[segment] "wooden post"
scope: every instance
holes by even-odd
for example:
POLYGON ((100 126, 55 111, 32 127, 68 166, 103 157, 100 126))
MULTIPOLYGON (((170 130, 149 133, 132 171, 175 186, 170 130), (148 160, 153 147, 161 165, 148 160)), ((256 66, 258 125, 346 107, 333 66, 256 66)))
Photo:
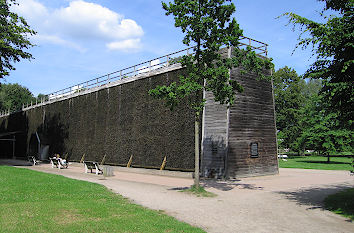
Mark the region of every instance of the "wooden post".
POLYGON ((106 157, 106 154, 105 154, 100 164, 101 165, 103 165, 105 161, 106 157))
POLYGON ((133 156, 134 155, 131 155, 127 165, 127 167, 131 167, 133 156))
POLYGON ((199 115, 197 115, 195 119, 195 165, 194 180, 194 184, 196 188, 199 188, 200 184, 199 179, 199 153, 200 155, 199 148, 199 115))
POLYGON ((162 164, 160 168, 160 170, 164 170, 166 163, 167 160, 166 155, 163 160, 162 164))
POLYGON ((85 153, 84 153, 80 161, 80 163, 84 163, 83 162, 85 158, 85 153))

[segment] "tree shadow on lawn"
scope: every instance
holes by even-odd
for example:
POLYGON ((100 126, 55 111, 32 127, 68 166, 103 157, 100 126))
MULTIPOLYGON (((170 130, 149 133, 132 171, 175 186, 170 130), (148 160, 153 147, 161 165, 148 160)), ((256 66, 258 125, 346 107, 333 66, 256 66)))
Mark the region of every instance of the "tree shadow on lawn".
MULTIPOLYGON (((206 188, 214 188, 218 190, 225 191, 229 191, 236 188, 243 189, 257 190, 261 190, 264 188, 262 187, 253 185, 253 184, 240 183, 241 180, 221 180, 209 179, 205 179, 200 181, 201 186, 205 187, 206 188)), ((169 189, 171 190, 184 190, 190 188, 188 187, 178 187, 174 188, 169 189)))
POLYGON ((7 159, 0 159, 0 166, 33 166, 33 164, 26 160, 7 159))
POLYGON ((304 189, 300 189, 293 191, 283 191, 275 192, 282 195, 286 197, 286 199, 293 201, 300 205, 305 205, 309 207, 306 209, 325 209, 323 201, 327 196, 338 192, 348 188, 352 188, 351 184, 342 183, 344 184, 330 185, 326 186, 328 187, 316 187, 304 189))
POLYGON ((312 161, 304 160, 299 160, 295 162, 307 163, 311 163, 322 164, 352 164, 349 162, 344 162, 330 161, 329 163, 326 161, 316 161, 310 160, 312 161))

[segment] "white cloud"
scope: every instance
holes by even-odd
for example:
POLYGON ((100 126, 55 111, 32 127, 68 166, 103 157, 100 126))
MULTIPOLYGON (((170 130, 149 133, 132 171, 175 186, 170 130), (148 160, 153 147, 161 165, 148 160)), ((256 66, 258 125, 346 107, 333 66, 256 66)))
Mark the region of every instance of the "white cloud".
POLYGON ((136 50, 141 48, 141 42, 140 38, 136 39, 130 39, 119 41, 112 42, 107 44, 108 49, 111 50, 120 50, 125 51, 132 50, 136 50))
POLYGON ((143 36, 143 30, 134 20, 126 19, 121 15, 97 4, 85 2, 86 1, 78 1, 71 2, 69 6, 55 10, 53 14, 55 21, 60 22, 59 28, 65 33, 75 37, 84 38, 82 37, 91 38, 99 38, 109 40, 134 38, 143 36))
POLYGON ((82 50, 82 46, 78 45, 86 41, 97 41, 105 44, 108 49, 115 50, 129 51, 131 49, 136 50, 141 48, 141 38, 144 33, 142 27, 137 24, 133 19, 126 19, 121 15, 107 8, 95 3, 91 3, 81 0, 76 0, 69 3, 69 6, 55 9, 49 9, 37 0, 18 0, 19 5, 14 7, 15 11, 26 18, 30 24, 38 33, 38 38, 43 42, 48 42, 80 50, 82 50))

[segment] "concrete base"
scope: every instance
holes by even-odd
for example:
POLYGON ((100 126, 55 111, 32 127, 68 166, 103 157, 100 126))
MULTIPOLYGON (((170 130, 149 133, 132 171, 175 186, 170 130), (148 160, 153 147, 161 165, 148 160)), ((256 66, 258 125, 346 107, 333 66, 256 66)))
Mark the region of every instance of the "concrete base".
MULTIPOLYGON (((172 177, 187 178, 193 178, 193 172, 169 171, 167 170, 147 169, 143 168, 135 168, 129 167, 131 168, 125 167, 116 166, 112 166, 114 171, 117 171, 141 174, 157 175, 164 176, 172 177)), ((73 166, 78 167, 82 166, 83 167, 84 165, 80 163, 73 162, 68 166, 73 166)))

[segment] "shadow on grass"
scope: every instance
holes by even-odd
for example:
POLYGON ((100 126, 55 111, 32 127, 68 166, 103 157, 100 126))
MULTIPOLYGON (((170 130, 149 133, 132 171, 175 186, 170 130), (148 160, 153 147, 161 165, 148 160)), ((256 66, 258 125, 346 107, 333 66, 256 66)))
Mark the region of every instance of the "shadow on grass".
POLYGON ((303 160, 299 160, 295 162, 308 163, 323 164, 351 164, 348 162, 340 162, 330 161, 329 163, 326 161, 313 161, 303 160))
POLYGON ((324 208, 324 204, 323 202, 326 197, 330 195, 351 187, 353 186, 349 184, 342 184, 338 185, 330 185, 326 187, 322 187, 318 188, 319 187, 305 189, 301 189, 293 191, 285 191, 275 192, 284 196, 288 199, 296 202, 297 204, 302 205, 306 205, 309 207, 306 209, 326 209, 324 208))
POLYGON ((33 164, 26 160, 22 160, 10 159, 0 159, 0 166, 32 166, 33 164))

